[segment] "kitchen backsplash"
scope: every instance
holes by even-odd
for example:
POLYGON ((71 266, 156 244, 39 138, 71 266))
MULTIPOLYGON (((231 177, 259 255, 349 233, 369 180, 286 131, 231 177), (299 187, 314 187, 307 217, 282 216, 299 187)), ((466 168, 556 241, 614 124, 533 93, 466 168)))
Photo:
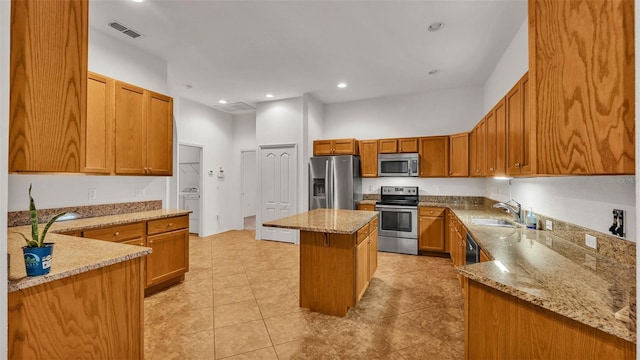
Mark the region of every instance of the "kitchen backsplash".
MULTIPOLYGON (((480 196, 452 196, 430 195, 420 195, 419 200, 421 202, 439 203, 458 204, 482 204, 485 202, 485 198, 480 196)), ((380 200, 380 193, 374 193, 372 194, 363 194, 363 200, 380 200)))
MULTIPOLYGON (((77 214, 77 218, 83 218, 101 216, 114 215, 162 209, 162 200, 151 200, 151 201, 119 203, 59 208, 42 209, 38 209, 39 223, 45 223, 53 216, 61 212, 73 213, 77 214)), ((29 211, 16 211, 14 212, 8 212, 8 227, 26 225, 30 224, 30 218, 29 211)))

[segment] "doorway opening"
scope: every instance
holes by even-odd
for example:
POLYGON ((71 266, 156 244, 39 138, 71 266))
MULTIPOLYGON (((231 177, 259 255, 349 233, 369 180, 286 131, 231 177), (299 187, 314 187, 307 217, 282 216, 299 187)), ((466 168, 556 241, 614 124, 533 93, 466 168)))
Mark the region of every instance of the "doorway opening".
POLYGON ((202 146, 198 145, 179 144, 178 157, 178 167, 179 171, 178 178, 179 202, 179 209, 186 210, 192 211, 189 217, 189 232, 199 236, 201 234, 202 190, 202 146))
POLYGON ((248 230, 256 230, 256 209, 258 188, 257 181, 257 155, 256 150, 241 150, 241 184, 242 188, 241 192, 242 196, 242 211, 243 229, 248 230))

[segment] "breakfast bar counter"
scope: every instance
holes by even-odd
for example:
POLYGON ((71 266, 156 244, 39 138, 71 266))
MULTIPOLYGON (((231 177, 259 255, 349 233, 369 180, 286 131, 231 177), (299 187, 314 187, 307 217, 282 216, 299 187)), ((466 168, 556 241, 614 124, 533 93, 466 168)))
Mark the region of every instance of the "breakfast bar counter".
POLYGON ((331 209, 316 209, 311 211, 264 223, 263 226, 293 229, 300 229, 300 306, 321 313, 338 316, 345 316, 351 308, 356 306, 364 293, 377 267, 377 250, 378 212, 331 209))

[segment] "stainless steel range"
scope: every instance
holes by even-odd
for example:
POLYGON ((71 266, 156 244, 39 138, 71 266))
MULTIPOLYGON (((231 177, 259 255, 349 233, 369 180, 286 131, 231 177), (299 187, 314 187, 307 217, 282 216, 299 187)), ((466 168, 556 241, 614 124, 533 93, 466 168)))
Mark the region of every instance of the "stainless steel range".
POLYGON ((376 204, 376 210, 380 212, 379 230, 378 237, 379 242, 378 249, 380 251, 418 255, 418 212, 419 194, 418 187, 396 186, 382 186, 380 200, 376 204))

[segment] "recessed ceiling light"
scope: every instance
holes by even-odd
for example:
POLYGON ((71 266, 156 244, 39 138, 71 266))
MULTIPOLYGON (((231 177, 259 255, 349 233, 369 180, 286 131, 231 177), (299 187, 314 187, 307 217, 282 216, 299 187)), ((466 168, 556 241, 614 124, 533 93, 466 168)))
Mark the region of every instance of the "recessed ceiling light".
POLYGON ((346 88, 347 86, 347 84, 343 82, 339 83, 337 85, 338 88, 346 88))
POLYGON ((269 93, 264 96, 267 98, 272 98, 275 96, 273 94, 269 93))
POLYGON ((440 70, 435 69, 428 72, 429 75, 434 75, 440 72, 440 70))
POLYGON ((436 22, 429 25, 428 30, 428 31, 433 32, 437 31, 442 30, 445 24, 441 22, 436 22))
POLYGON ((218 101, 220 104, 227 104, 227 101, 222 99, 218 101))
POLYGON ((139 3, 143 2, 145 0, 131 0, 131 1, 139 3))

